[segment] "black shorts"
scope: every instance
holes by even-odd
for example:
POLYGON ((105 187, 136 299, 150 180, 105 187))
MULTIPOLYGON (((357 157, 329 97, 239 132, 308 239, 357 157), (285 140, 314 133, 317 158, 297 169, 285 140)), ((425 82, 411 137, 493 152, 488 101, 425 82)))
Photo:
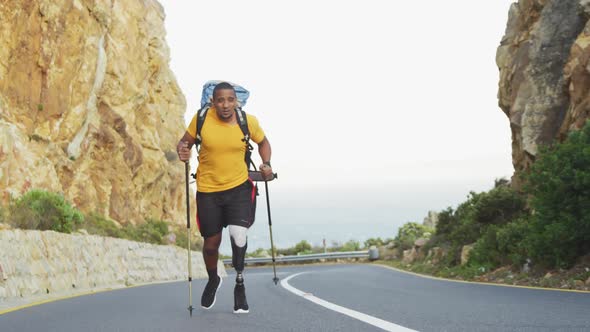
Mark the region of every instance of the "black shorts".
POLYGON ((236 187, 224 191, 207 193, 201 192, 197 192, 197 223, 201 235, 205 238, 209 237, 221 232, 223 228, 229 225, 235 225, 249 228, 254 222, 256 203, 256 189, 252 181, 248 179, 247 181, 236 187))

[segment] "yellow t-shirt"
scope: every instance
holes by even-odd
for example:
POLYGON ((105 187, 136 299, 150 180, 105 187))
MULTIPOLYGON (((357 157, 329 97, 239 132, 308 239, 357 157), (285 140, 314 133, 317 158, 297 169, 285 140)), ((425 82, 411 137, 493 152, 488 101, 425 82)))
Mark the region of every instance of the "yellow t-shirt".
MULTIPOLYGON (((202 141, 199 156, 199 162, 197 170, 197 190, 201 192, 217 192, 233 188, 248 180, 248 169, 244 160, 246 148, 242 140, 244 136, 238 124, 228 124, 222 121, 217 115, 216 111, 213 107, 208 110, 201 132, 202 141)), ((248 127, 252 141, 259 143, 264 139, 265 135, 256 117, 247 114, 248 127)), ((196 137, 196 113, 186 131, 193 137, 196 137)))

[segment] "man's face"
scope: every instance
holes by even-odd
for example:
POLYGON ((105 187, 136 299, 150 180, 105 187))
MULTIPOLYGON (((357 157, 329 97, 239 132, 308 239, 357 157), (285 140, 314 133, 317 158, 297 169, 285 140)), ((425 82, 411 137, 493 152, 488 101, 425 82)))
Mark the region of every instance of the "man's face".
POLYGON ((227 120, 231 119, 237 106, 237 100, 236 95, 234 91, 229 89, 222 89, 217 91, 213 97, 213 104, 216 110, 218 116, 223 120, 227 120))

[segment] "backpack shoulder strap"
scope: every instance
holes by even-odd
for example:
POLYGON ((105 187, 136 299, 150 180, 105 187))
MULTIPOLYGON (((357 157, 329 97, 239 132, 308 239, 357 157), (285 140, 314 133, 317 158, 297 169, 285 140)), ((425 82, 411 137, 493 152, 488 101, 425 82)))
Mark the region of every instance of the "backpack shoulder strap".
POLYGON ((245 137, 241 140, 245 143, 246 147, 245 162, 249 168, 251 163, 253 165, 251 158, 252 150, 254 149, 250 142, 250 135, 248 125, 247 117, 246 112, 241 108, 239 106, 236 110, 236 116, 238 124, 244 136, 245 137))
POLYGON ((236 111, 236 115, 238 124, 244 136, 244 137, 243 141, 248 143, 249 144, 250 135, 248 125, 246 112, 242 109, 237 107, 236 111))
POLYGON ((207 104, 197 112, 196 130, 196 134, 195 143, 198 147, 201 144, 202 140, 201 133, 206 116, 209 109, 209 104, 207 104))

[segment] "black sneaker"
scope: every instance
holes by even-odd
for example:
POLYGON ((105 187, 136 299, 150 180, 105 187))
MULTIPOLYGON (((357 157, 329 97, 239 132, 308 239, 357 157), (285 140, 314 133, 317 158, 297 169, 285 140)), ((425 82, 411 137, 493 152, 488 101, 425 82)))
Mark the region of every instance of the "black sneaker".
POLYGON ((234 289, 234 313, 248 313, 249 311, 249 307, 246 299, 245 288, 243 284, 239 285, 237 283, 234 289))
POLYGON ((209 280, 203 292, 201 300, 201 306, 205 309, 209 309, 215 304, 216 298, 216 293, 222 283, 222 278, 218 276, 218 278, 217 282, 215 281, 209 280))

